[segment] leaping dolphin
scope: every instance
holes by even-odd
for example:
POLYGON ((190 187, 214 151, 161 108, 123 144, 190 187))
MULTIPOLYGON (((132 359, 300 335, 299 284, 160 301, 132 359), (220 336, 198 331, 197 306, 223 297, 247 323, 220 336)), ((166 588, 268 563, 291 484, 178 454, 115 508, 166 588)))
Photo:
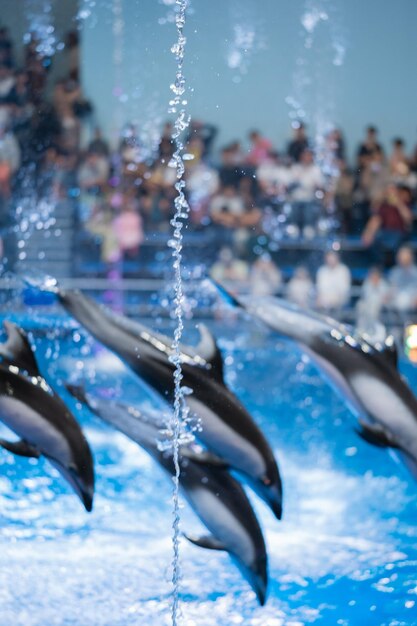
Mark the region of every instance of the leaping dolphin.
POLYGON ((4 326, 7 333, 7 341, 0 346, 0 420, 19 437, 20 441, 12 442, 1 439, 0 446, 17 455, 38 458, 43 455, 51 462, 70 485, 83 503, 87 511, 92 511, 94 488, 94 475, 93 460, 90 448, 79 425, 64 403, 48 384, 39 371, 35 356, 24 331, 12 323, 5 321, 4 326))
MULTIPOLYGON (((223 377, 223 360, 218 346, 207 328, 200 326, 201 342, 196 348, 183 347, 182 358, 183 383, 194 391, 186 400, 191 411, 199 417, 202 427, 197 436, 205 446, 221 457, 233 468, 245 474, 250 485, 269 506, 279 520, 282 514, 282 484, 277 464, 272 451, 265 437, 248 412, 227 386, 223 377)), ((53 290, 66 310, 100 342, 122 359, 135 373, 164 397, 172 398, 174 390, 171 341, 165 336, 157 334, 138 323, 112 313, 79 291, 70 290, 64 291, 55 286, 53 290)))
MULTIPOLYGON (((255 592, 261 605, 265 604, 267 585, 267 558, 264 540, 258 520, 242 487, 219 462, 210 462, 205 453, 194 449, 191 445, 181 446, 180 463, 181 472, 179 482, 185 497, 208 530, 211 535, 198 538, 186 536, 193 544, 210 549, 227 551, 255 592)), ((148 413, 144 413, 133 407, 105 399, 87 392, 81 386, 67 385, 68 390, 81 402, 85 404, 93 413, 137 443, 153 458, 157 461, 171 477, 175 474, 172 452, 159 450, 158 443, 164 425, 163 421, 148 413)))
POLYGON ((251 316, 260 320, 270 329, 297 342, 312 359, 359 416, 359 435, 368 442, 381 447, 395 448, 401 453, 405 463, 417 479, 417 399, 398 370, 398 355, 394 339, 390 335, 382 345, 372 345, 362 337, 354 336, 350 329, 331 318, 306 310, 279 298, 236 298, 223 287, 215 283, 219 292, 228 303, 245 311, 251 316))

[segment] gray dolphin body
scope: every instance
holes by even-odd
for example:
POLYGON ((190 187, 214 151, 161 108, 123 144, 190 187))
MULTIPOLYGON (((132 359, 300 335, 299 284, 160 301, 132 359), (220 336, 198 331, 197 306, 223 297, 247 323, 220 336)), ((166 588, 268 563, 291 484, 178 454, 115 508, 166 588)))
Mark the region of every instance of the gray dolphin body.
MULTIPOLYGON (((250 415, 224 382, 222 357, 214 339, 205 327, 201 327, 202 341, 197 348, 183 348, 182 356, 183 384, 192 389, 193 393, 186 399, 191 411, 200 418, 202 429, 197 436, 203 444, 220 456, 233 468, 245 474, 250 485, 265 501, 280 520, 282 513, 282 484, 277 464, 272 451, 265 437, 250 415)), ((164 397, 172 398, 174 390, 171 343, 168 338, 154 333, 140 324, 113 314, 80 292, 55 289, 59 299, 66 310, 99 341, 118 356, 140 377, 164 397)))
POLYGON ((384 345, 374 346, 368 343, 364 338, 353 336, 347 327, 330 318, 303 309, 284 300, 276 298, 236 299, 218 284, 217 286, 224 298, 232 305, 243 308, 247 313, 265 323, 270 329, 297 342, 327 376, 335 387, 361 417, 359 434, 368 442, 378 446, 396 448, 401 452, 405 463, 417 479, 417 400, 404 379, 398 371, 398 356, 393 338, 389 336, 384 345))
POLYGON ((15 442, 0 440, 0 446, 17 455, 38 458, 43 455, 52 463, 71 486, 83 503, 87 511, 91 511, 94 492, 94 471, 91 451, 79 425, 62 400, 51 388, 39 372, 36 360, 26 335, 22 330, 13 324, 4 322, 8 337, 6 343, 0 345, 0 420, 21 439, 15 442))
MULTIPOLYGON (((207 461, 203 452, 201 462, 196 461, 199 453, 190 446, 182 446, 180 460, 181 473, 179 481, 184 495, 200 519, 210 532, 210 536, 198 538, 187 537, 192 542, 199 546, 211 549, 227 551, 255 592, 260 603, 265 604, 267 585, 267 558, 264 540, 257 518, 241 485, 223 468, 207 461)), ((93 413, 137 443, 172 477, 175 473, 172 453, 160 451, 157 444, 165 424, 153 416, 140 411, 133 407, 105 399, 86 392, 80 387, 68 385, 69 391, 89 408, 93 413)))

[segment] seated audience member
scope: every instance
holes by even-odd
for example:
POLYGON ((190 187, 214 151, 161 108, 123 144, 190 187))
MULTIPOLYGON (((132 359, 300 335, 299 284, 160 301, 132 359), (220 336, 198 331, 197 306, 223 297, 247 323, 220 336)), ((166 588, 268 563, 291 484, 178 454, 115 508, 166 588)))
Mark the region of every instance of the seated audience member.
POLYGON ((94 129, 94 134, 92 139, 88 145, 87 152, 96 154, 107 158, 110 154, 110 149, 108 141, 104 139, 101 130, 97 125, 94 129))
POLYGON ((14 64, 13 53, 13 42, 10 36, 9 29, 3 26, 0 29, 0 65, 3 65, 7 67, 12 68, 14 64))
POLYGON ((219 251, 218 260, 213 265, 211 269, 210 274, 215 281, 222 282, 232 281, 246 284, 248 279, 248 266, 246 262, 235 257, 232 249, 228 247, 224 247, 219 251))
POLYGON ((329 310, 338 310, 347 304, 350 298, 351 280, 351 275, 347 266, 341 262, 338 254, 333 251, 328 251, 325 257, 325 263, 319 268, 316 278, 316 290, 317 306, 322 309, 329 310))
POLYGON ((370 268, 361 288, 360 302, 369 317, 376 319, 378 318, 381 310, 386 303, 388 298, 389 285, 388 284, 379 268, 375 266, 370 268))
POLYGON ((101 246, 100 250, 101 256, 101 260, 106 263, 116 263, 120 258, 120 251, 115 231, 113 227, 114 211, 109 202, 98 201, 93 207, 88 219, 85 224, 85 230, 101 240, 101 246))
POLYGON ((10 68, 6 65, 0 65, 0 104, 9 104, 11 100, 15 83, 15 78, 14 74, 10 68))
POLYGON ((217 127, 212 124, 192 119, 190 123, 188 136, 187 139, 187 152, 193 152, 189 148, 189 144, 195 142, 194 146, 198 144, 194 140, 198 140, 200 158, 204 160, 210 159, 214 141, 217 135, 218 131, 217 127))
POLYGON ((249 199, 240 193, 232 186, 227 186, 212 198, 209 209, 212 222, 216 225, 222 227, 222 234, 225 240, 231 243, 242 252, 245 250, 249 238, 252 231, 256 230, 260 223, 261 219, 261 212, 249 199))
POLYGON ((292 141, 288 144, 287 153, 288 157, 294 162, 297 163, 299 162, 304 151, 308 149, 310 144, 309 140, 306 134, 306 128, 303 122, 293 122, 292 126, 293 128, 293 137, 292 141))
POLYGON ((368 307, 367 303, 362 300, 358 300, 356 307, 356 332, 368 341, 374 344, 379 343, 383 343, 387 335, 387 331, 385 327, 379 319, 375 311, 368 307))
POLYGON ((382 147, 378 141, 378 130, 375 126, 369 125, 366 130, 366 135, 364 141, 360 145, 358 149, 357 155, 358 167, 360 169, 365 167, 370 158, 374 156, 375 152, 383 152, 382 147))
POLYGON ((300 158, 300 162, 293 165, 290 170, 290 175, 292 191, 290 194, 292 209, 290 219, 293 224, 296 225, 298 232, 309 238, 315 236, 317 223, 320 214, 321 206, 317 196, 322 191, 325 181, 322 173, 318 165, 314 163, 314 156, 311 150, 305 149, 300 158))
POLYGON ((343 233, 352 232, 353 228, 353 217, 352 212, 353 196, 355 181, 354 177, 351 171, 347 166, 346 161, 339 161, 339 175, 337 179, 335 191, 335 205, 342 227, 343 233))
POLYGON ((113 221, 113 228, 120 252, 122 256, 135 257, 138 255, 139 249, 144 240, 144 235, 142 221, 139 211, 138 203, 131 193, 124 193, 123 200, 119 212, 113 221))
POLYGON ((315 291, 314 284, 306 267, 300 266, 295 270, 294 274, 287 284, 286 297, 289 301, 304 308, 311 308, 314 303, 314 297, 315 291))
POLYGON ((326 137, 326 152, 333 156, 334 162, 345 161, 345 142, 341 129, 335 128, 329 132, 326 137))
POLYGON ((254 262, 250 270, 249 278, 251 294, 255 296, 272 296, 277 294, 282 284, 282 277, 281 273, 273 261, 268 253, 264 253, 258 258, 254 262))
POLYGON ((218 172, 203 161, 196 163, 190 161, 186 168, 186 189, 188 196, 189 203, 191 211, 191 221, 196 224, 200 224, 205 223, 207 219, 208 207, 211 197, 219 190, 219 177, 218 172))
POLYGON ((264 162, 268 159, 268 156, 272 149, 272 145, 271 141, 262 136, 260 132, 256 130, 254 130, 249 133, 249 137, 251 146, 246 158, 246 163, 250 166, 255 168, 260 166, 264 162))
POLYGON ((401 186, 389 185, 381 202, 374 207, 373 214, 366 226, 362 236, 362 240, 365 246, 373 246, 373 252, 378 261, 383 261, 384 249, 395 250, 406 238, 411 229, 413 217, 411 209, 411 195, 410 190, 406 187, 401 186))
POLYGON ((6 127, 4 124, 0 124, 0 195, 2 198, 6 198, 10 196, 11 188, 11 184, 13 176, 18 170, 20 163, 20 149, 17 141, 12 132, 8 132, 6 127))
POLYGON ((362 193, 362 201, 367 203, 368 207, 379 201, 390 179, 389 167, 382 149, 377 148, 371 155, 362 158, 363 163, 358 176, 358 188, 362 193))
POLYGON ((88 219, 95 206, 98 197, 102 195, 107 183, 110 169, 108 160, 106 158, 94 153, 87 153, 78 170, 78 182, 81 192, 80 202, 81 216, 82 220, 88 219))
POLYGON ((400 138, 395 138, 393 141, 393 146, 391 154, 389 160, 389 167, 391 176, 396 180, 400 181, 406 179, 410 171, 409 163, 408 158, 405 152, 405 145, 404 141, 400 138))
POLYGON ((243 153, 241 147, 240 142, 236 141, 221 149, 221 160, 219 170, 220 183, 224 186, 232 185, 237 187, 240 179, 244 173, 242 166, 244 159, 243 153))
POLYGON ((262 196, 266 199, 274 199, 280 197, 285 197, 286 190, 290 182, 290 169, 281 162, 278 152, 270 152, 267 159, 256 169, 256 176, 262 196))
POLYGON ((407 246, 403 246, 397 253, 397 263, 391 270, 388 276, 389 291, 387 298, 388 305, 398 311, 403 312, 410 310, 415 309, 417 305, 417 267, 414 262, 414 257, 412 249, 407 246))
POLYGON ((90 153, 87 153, 79 168, 78 177, 80 188, 88 192, 96 192, 104 189, 106 185, 109 174, 109 164, 108 159, 94 152, 90 153))

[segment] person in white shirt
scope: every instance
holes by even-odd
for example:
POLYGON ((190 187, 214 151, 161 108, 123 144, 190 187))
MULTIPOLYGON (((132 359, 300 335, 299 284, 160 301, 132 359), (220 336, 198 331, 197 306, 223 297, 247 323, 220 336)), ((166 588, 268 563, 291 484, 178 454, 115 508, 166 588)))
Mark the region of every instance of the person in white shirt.
POLYGON ((282 276, 280 271, 273 261, 271 257, 268 253, 263 253, 253 264, 250 271, 250 291, 252 295, 259 296, 269 296, 276 295, 280 288, 282 283, 282 276))
POLYGON ((306 267, 300 265, 295 271, 293 276, 289 281, 287 285, 286 296, 289 301, 304 308, 310 308, 314 302, 314 284, 306 267))
POLYGON ((351 280, 351 276, 349 268, 341 262, 338 254, 334 251, 328 251, 325 256, 325 263, 319 268, 316 278, 316 284, 317 306, 322 309, 329 310, 338 310, 347 304, 350 298, 351 280))
POLYGON ((268 154, 268 159, 259 166, 256 171, 256 177, 262 194, 267 198, 274 198, 284 195, 291 180, 290 168, 287 167, 281 163, 278 153, 272 152, 268 154))
POLYGON ((291 220, 293 224, 297 226, 299 232, 308 237, 314 236, 318 218, 319 218, 321 205, 318 195, 323 190, 325 181, 319 166, 314 163, 314 159, 313 152, 309 149, 305 149, 301 156, 300 162, 292 165, 290 169, 290 179, 289 186, 292 190, 290 196, 292 205, 291 220))

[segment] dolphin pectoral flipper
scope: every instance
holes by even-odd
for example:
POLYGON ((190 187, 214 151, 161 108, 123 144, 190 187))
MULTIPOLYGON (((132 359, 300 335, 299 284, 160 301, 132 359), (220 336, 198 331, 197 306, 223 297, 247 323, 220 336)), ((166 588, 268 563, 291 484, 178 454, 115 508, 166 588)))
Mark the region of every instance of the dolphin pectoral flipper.
POLYGON ((385 447, 398 448, 400 447, 391 433, 378 424, 369 424, 363 420, 359 420, 360 428, 356 430, 360 437, 365 441, 373 445, 380 447, 385 447))
POLYGON ((191 543, 197 546, 207 549, 221 551, 227 551, 227 547, 223 545, 220 541, 216 540, 212 535, 205 535, 200 537, 196 537, 190 536, 184 533, 184 537, 191 543))
POLYGON ((16 455, 24 457, 35 458, 39 458, 41 454, 38 449, 30 444, 24 440, 20 440, 15 442, 10 442, 4 439, 0 439, 0 446, 6 450, 16 455))

